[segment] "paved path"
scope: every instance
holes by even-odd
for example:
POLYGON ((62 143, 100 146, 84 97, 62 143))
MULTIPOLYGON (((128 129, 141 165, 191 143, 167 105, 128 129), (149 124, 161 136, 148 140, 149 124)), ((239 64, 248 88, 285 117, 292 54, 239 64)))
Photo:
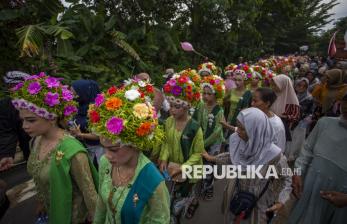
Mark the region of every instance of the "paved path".
MULTIPOLYGON (((191 221, 184 218, 183 217, 182 224, 206 224, 215 223, 217 224, 222 223, 223 218, 221 213, 221 209, 222 194, 225 184, 226 180, 220 180, 215 182, 215 195, 212 201, 200 201, 200 205, 191 221)), ((32 197, 18 204, 13 208, 9 208, 7 212, 4 216, 0 221, 0 224, 30 224, 35 222, 35 213, 36 203, 33 197, 32 197)), ((30 178, 26 172, 26 165, 22 165, 15 168, 8 172, 0 174, 0 178, 5 180, 9 186, 11 188, 26 181, 30 179, 30 178)))

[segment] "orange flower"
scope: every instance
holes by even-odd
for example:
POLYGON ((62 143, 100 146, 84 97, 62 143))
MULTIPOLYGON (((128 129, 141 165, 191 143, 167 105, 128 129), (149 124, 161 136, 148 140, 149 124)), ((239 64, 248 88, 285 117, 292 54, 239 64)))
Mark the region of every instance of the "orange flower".
POLYGON ((194 75, 192 78, 193 82, 198 82, 199 80, 199 76, 198 75, 194 75))
POLYGON ((221 92, 223 89, 221 85, 218 85, 216 89, 217 89, 217 91, 221 92))
POLYGON ((115 110, 119 109, 122 105, 122 100, 116 97, 112 97, 108 99, 105 104, 107 110, 112 111, 110 110, 115 110))
POLYGON ((143 123, 142 123, 138 129, 137 128, 136 133, 137 135, 142 137, 147 135, 150 134, 150 133, 152 129, 152 123, 150 122, 145 122, 143 123))

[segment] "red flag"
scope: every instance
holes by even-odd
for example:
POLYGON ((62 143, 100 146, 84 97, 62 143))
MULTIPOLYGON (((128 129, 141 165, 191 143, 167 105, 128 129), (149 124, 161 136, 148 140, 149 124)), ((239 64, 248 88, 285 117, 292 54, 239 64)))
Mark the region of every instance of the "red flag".
POLYGON ((333 57, 336 53, 336 51, 335 38, 338 31, 336 31, 333 35, 331 39, 330 40, 328 49, 328 53, 329 57, 333 57))

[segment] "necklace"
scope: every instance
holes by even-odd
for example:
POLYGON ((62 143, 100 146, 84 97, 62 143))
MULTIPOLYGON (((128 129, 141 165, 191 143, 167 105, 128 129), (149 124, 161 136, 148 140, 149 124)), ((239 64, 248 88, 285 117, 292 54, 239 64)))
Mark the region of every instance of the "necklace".
POLYGON ((120 174, 120 168, 118 167, 116 167, 117 174, 119 181, 120 182, 118 186, 122 186, 128 183, 132 178, 134 174, 133 173, 134 172, 133 170, 131 175, 124 177, 123 178, 120 174))
MULTIPOLYGON (((119 197, 118 197, 116 202, 114 204, 112 200, 115 192, 117 191, 117 188, 115 187, 110 191, 108 199, 108 203, 111 211, 112 211, 114 217, 116 215, 117 211, 117 206, 120 200, 123 196, 126 189, 131 186, 127 185, 129 186, 123 188, 121 192, 119 197)), ((118 167, 116 167, 116 171, 119 182, 118 187, 126 184, 131 180, 134 175, 134 172, 133 174, 126 177, 122 177, 120 173, 120 168, 118 167)))

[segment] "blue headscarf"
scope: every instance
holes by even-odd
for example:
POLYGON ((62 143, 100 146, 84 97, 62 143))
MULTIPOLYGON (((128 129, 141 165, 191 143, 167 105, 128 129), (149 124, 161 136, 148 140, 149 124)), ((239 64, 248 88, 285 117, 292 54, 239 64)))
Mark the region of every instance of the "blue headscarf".
POLYGON ((75 116, 76 122, 79 125, 82 132, 87 130, 87 116, 89 105, 89 104, 94 103, 96 97, 100 92, 100 90, 97 82, 93 80, 77 80, 73 82, 72 83, 72 87, 76 93, 77 93, 78 97, 76 100, 79 104, 78 110, 78 114, 75 116))

